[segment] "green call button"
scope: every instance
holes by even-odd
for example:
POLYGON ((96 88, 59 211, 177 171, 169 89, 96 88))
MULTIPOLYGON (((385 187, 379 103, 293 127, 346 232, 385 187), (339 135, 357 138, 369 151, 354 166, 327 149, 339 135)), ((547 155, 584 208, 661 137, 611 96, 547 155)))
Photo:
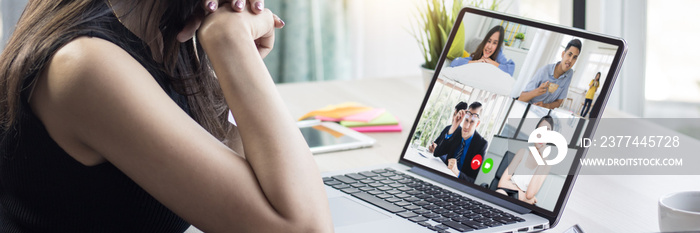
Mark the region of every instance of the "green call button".
POLYGON ((482 167, 482 171, 485 173, 489 173, 493 167, 493 160, 491 158, 487 158, 483 163, 482 167))

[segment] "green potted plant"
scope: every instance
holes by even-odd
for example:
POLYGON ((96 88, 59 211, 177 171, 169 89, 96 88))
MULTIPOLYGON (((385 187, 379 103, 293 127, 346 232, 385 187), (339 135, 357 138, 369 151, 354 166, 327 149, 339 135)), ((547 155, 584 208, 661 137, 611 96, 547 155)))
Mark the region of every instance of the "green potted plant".
POLYGON ((525 34, 521 32, 519 33, 518 33, 514 36, 515 40, 513 47, 515 47, 520 48, 525 38, 525 34))
MULTIPOLYGON (((427 0, 422 4, 418 5, 411 32, 418 43, 425 62, 421 66, 425 83, 427 88, 431 80, 443 48, 444 48, 452 28, 461 9, 465 6, 470 6, 495 10, 499 7, 500 0, 493 0, 489 6, 482 0, 470 0, 465 4, 465 0, 452 0, 451 9, 447 10, 448 6, 444 0, 427 0)), ((463 49, 466 41, 464 33, 464 25, 459 27, 453 43, 448 51, 447 58, 451 59, 468 56, 468 52, 463 49)))

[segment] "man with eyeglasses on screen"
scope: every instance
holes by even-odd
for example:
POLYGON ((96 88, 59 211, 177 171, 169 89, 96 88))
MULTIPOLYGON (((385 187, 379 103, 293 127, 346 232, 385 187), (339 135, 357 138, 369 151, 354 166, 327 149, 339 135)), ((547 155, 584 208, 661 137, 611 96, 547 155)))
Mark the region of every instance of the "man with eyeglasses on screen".
MULTIPOLYGON (((447 135, 452 125, 447 125, 441 132, 438 137, 434 140, 432 144, 428 146, 428 151, 436 157, 440 157, 441 160, 447 165, 447 154, 435 154, 435 149, 438 144, 442 143, 445 139, 445 135, 447 135)), ((481 102, 474 102, 470 105, 465 102, 461 101, 456 105, 455 104, 455 109, 452 115, 453 119, 454 120, 460 110, 472 109, 471 112, 479 114, 482 106, 481 102)), ((457 122, 457 127, 455 131, 461 131, 461 127, 457 122)))
POLYGON ((435 150, 434 154, 439 155, 447 154, 447 167, 459 178, 473 183, 477 175, 485 154, 488 143, 476 130, 480 122, 480 118, 477 110, 471 107, 466 110, 460 110, 454 118, 452 123, 442 143, 438 144, 435 150), (457 131, 461 122, 461 130, 457 131))

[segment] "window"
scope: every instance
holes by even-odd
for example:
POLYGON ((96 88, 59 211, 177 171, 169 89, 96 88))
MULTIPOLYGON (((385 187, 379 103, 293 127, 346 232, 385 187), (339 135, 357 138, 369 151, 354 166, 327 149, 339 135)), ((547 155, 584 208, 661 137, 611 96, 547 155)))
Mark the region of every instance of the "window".
POLYGON ((608 70, 609 70, 613 60, 615 50, 611 54, 595 53, 590 54, 586 67, 582 67, 583 73, 580 77, 585 77, 587 78, 582 78, 578 80, 578 84, 574 85, 577 86, 584 87, 588 87, 589 83, 593 77, 595 77, 596 73, 601 72, 601 75, 607 75, 608 70))
POLYGON ((686 0, 647 0, 647 18, 646 71, 644 117, 666 127, 696 138, 700 138, 700 126, 695 119, 677 120, 666 120, 662 118, 700 118, 700 73, 696 69, 699 60, 696 55, 700 54, 700 47, 696 44, 700 36, 700 32, 696 25, 700 20, 700 15, 696 13, 700 6, 700 1, 686 0))
POLYGON ((573 13, 572 8, 573 0, 561 1, 563 0, 519 0, 519 15, 525 17, 552 23, 560 24, 570 26, 572 25, 572 18, 573 13))
POLYGON ((700 53, 700 48, 697 44, 700 38, 700 30, 697 30, 696 23, 700 21, 700 17, 697 13, 697 9, 700 9, 700 1, 686 0, 648 0, 647 14, 648 18, 647 29, 646 85, 645 89, 646 103, 644 116, 652 118, 683 117, 691 117, 696 118, 700 117, 700 73, 697 69, 698 57, 700 53))

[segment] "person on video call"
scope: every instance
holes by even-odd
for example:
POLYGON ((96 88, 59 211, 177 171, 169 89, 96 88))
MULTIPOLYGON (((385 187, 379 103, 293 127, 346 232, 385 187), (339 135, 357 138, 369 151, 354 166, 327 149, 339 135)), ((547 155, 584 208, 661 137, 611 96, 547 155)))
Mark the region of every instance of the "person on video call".
POLYGON ((492 28, 486 35, 475 51, 469 57, 463 58, 456 58, 449 66, 454 67, 472 63, 486 63, 494 65, 511 76, 514 74, 515 64, 512 60, 506 58, 503 54, 502 50, 502 46, 504 38, 504 28, 499 25, 492 28))
POLYGON ((600 80, 601 74, 602 73, 598 72, 595 77, 589 84, 589 89, 586 94, 585 97, 584 106, 583 104, 581 115, 582 117, 586 117, 586 116, 588 112, 591 107, 593 99, 597 90, 600 85, 600 80))
MULTIPOLYGON (((521 148, 515 155, 502 175, 501 179, 499 180, 497 192, 513 197, 517 197, 518 199, 531 204, 537 203, 536 195, 542 186, 552 166, 539 166, 528 148, 521 148)), ((554 124, 552 116, 547 115, 538 120, 537 128, 546 126, 548 130, 552 130, 554 124)), ((534 143, 537 150, 540 156, 547 145, 544 143, 534 143)))
POLYGON ((152 232, 185 232, 192 224, 204 232, 333 232, 333 226, 329 206, 321 177, 308 146, 278 92, 263 59, 272 50, 275 29, 285 24, 258 0, 223 1, 211 0, 56 0, 52 1, 29 1, 12 36, 0 57, 0 200, 0 232, 152 232), (231 108, 238 126, 226 121, 231 108))
POLYGON ((554 64, 549 64, 537 70, 534 76, 526 86, 519 97, 518 100, 549 109, 558 108, 566 97, 574 71, 572 68, 576 62, 581 51, 582 45, 581 41, 577 39, 572 39, 567 45, 562 53, 562 60, 554 64))
MULTIPOLYGON (((460 110, 472 109, 473 112, 479 114, 482 106, 480 102, 474 102, 470 105, 464 102, 460 101, 456 106, 455 104, 455 110, 452 116, 453 120, 458 114, 460 110)), ((447 125, 440 134, 428 148, 429 152, 433 153, 438 144, 444 141, 445 135, 447 135, 451 125, 447 125)), ((434 154, 435 157, 440 157, 443 162, 447 163, 447 155, 445 154, 440 155, 434 154)), ((454 131, 461 131, 461 126, 457 126, 457 129, 454 131)))
POLYGON ((442 142, 437 145, 434 154, 439 155, 447 154, 447 167, 459 178, 473 183, 478 173, 478 169, 471 169, 471 162, 476 155, 485 155, 486 150, 488 143, 480 134, 475 131, 480 122, 479 115, 476 110, 477 107, 471 108, 476 104, 472 104, 467 110, 460 110, 454 119, 449 129, 442 142), (462 122, 461 131, 456 130, 462 122))

